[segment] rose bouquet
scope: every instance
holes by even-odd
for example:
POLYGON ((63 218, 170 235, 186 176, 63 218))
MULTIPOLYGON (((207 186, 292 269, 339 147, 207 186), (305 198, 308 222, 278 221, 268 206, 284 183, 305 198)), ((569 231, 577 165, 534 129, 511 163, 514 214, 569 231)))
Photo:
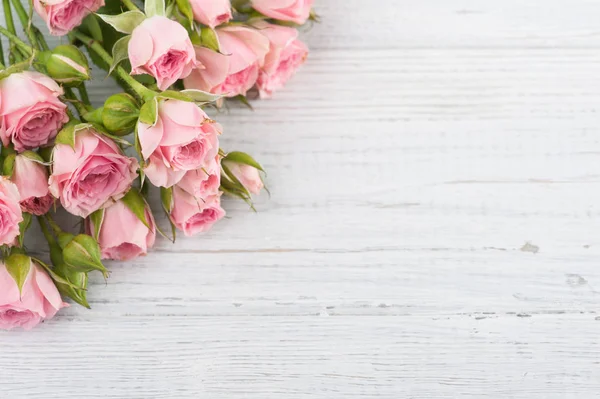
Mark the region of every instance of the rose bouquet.
POLYGON ((252 205, 252 197, 264 188, 261 165, 249 155, 239 151, 227 152, 218 146, 223 127, 205 112, 206 107, 219 108, 227 101, 240 101, 247 105, 250 98, 267 98, 286 84, 309 52, 299 39, 297 27, 317 18, 311 9, 313 0, 148 0, 34 0, 25 5, 19 0, 3 0, 5 27, 0 26, 0 33, 8 39, 9 49, 0 52, 0 138, 2 142, 0 190, 0 329, 30 328, 55 315, 67 298, 87 308, 88 273, 99 272, 106 278, 109 274, 102 259, 129 260, 145 254, 153 245, 158 233, 174 241, 178 230, 188 237, 206 231, 226 214, 220 204, 223 193, 239 198, 252 205), (99 108, 91 106, 85 83, 91 79, 89 60, 115 79, 124 90, 109 97, 99 108), (49 263, 27 254, 25 234, 35 218, 49 246, 49 263), (150 184, 159 188, 162 207, 173 228, 162 233, 146 200, 150 184), (82 221, 79 231, 65 231, 54 219, 59 206, 82 221), (41 30, 34 25, 35 13, 45 22, 50 35, 65 36, 64 44, 50 49, 41 30), (23 34, 17 34, 15 15, 23 28, 23 34))

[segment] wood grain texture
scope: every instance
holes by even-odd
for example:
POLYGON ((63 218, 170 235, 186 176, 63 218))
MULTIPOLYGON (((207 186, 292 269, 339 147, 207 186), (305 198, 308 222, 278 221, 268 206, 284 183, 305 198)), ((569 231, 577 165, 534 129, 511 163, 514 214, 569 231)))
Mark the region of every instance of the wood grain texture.
MULTIPOLYGON (((600 2, 587 0, 507 1, 444 0, 406 1, 331 0, 316 3, 323 22, 305 34, 313 50, 305 68, 274 100, 255 103, 255 112, 235 107, 215 117, 226 127, 223 147, 251 152, 266 165, 272 198, 259 197, 256 214, 238 202, 226 201, 229 218, 204 237, 180 240, 174 245, 162 239, 150 256, 126 264, 114 262, 109 283, 95 279, 90 290, 91 312, 74 306, 31 333, 0 333, 0 397, 13 399, 82 398, 290 398, 439 398, 462 397, 519 398, 595 398, 600 390, 600 233, 600 174, 599 170, 600 34, 597 24, 600 2)), ((92 96, 99 104, 113 88, 100 81, 92 96)))

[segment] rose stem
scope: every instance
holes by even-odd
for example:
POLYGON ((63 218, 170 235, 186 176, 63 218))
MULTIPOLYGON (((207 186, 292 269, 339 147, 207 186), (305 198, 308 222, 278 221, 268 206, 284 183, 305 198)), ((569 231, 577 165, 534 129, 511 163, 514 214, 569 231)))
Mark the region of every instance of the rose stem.
POLYGON ((131 11, 139 11, 139 8, 130 0, 121 0, 121 1, 125 7, 131 11))
MULTIPOLYGON (((128 74, 124 68, 117 66, 115 70, 119 78, 130 87, 133 93, 141 100, 145 102, 155 97, 156 93, 153 91, 148 89, 128 74)), ((99 42, 84 34, 77 30, 72 32, 73 36, 84 43, 87 47, 101 57, 103 61, 109 65, 113 65, 113 58, 106 51, 99 42)))
POLYGON ((4 27, 0 26, 0 33, 4 35, 12 41, 16 46, 18 48, 28 55, 31 56, 34 52, 35 50, 29 46, 29 45, 24 42, 17 36, 12 33, 6 29, 4 27))
POLYGON ((27 36, 31 44, 34 48, 41 49, 34 32, 32 28, 28 13, 27 12, 19 0, 12 0, 13 6, 21 22, 23 29, 27 36))

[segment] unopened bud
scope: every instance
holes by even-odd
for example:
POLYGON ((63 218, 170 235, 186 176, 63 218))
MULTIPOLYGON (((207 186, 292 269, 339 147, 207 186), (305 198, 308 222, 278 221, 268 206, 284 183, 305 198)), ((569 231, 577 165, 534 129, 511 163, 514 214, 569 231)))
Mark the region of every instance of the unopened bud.
POLYGON ((75 45, 59 45, 49 54, 47 54, 46 64, 46 68, 49 76, 56 81, 63 84, 75 86, 86 80, 90 80, 90 73, 88 61, 82 52, 75 45))
POLYGON ((139 105, 133 97, 125 93, 121 93, 110 96, 106 101, 103 107, 102 114, 102 124, 113 134, 119 136, 123 136, 128 134, 133 131, 137 122, 139 115, 139 105))

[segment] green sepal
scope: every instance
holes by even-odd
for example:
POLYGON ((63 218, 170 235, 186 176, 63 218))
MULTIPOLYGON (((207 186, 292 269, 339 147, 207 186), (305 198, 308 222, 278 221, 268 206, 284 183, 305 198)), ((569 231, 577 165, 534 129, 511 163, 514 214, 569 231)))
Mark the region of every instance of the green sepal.
POLYGON ((200 38, 200 45, 216 52, 220 52, 220 44, 215 30, 209 27, 202 27, 199 34, 200 38))
POLYGON ((150 18, 154 16, 166 16, 166 9, 165 0, 146 0, 144 6, 144 10, 147 17, 150 18))
POLYGON ((139 192, 133 187, 122 199, 123 202, 136 216, 148 229, 151 229, 149 222, 146 216, 147 203, 139 192))
POLYGON ((25 282, 29 274, 31 268, 31 264, 32 260, 29 256, 22 254, 13 254, 4 260, 6 269, 11 276, 14 280, 18 287, 20 295, 22 293, 22 289, 25 282))
POLYGON ((61 231, 57 233, 58 244, 62 250, 63 249, 75 238, 74 234, 62 231, 61 231))
POLYGON ((190 0, 176 0, 176 3, 179 10, 187 20, 188 23, 189 21, 189 27, 193 26, 193 22, 194 20, 193 11, 190 2, 190 0))
POLYGON ((39 259, 31 257, 33 258, 31 259, 44 268, 51 278, 55 283, 60 283, 76 289, 78 289, 81 287, 78 287, 57 274, 54 271, 51 267, 39 259))
POLYGON ((18 238, 19 246, 19 247, 23 248, 25 231, 26 232, 27 231, 31 224, 32 216, 30 213, 24 212, 22 214, 23 219, 19 224, 19 231, 20 233, 18 238))
POLYGON ((95 240, 99 240, 99 236, 104 217, 105 213, 105 209, 100 209, 90 214, 89 219, 92 224, 93 228, 92 235, 95 240))
POLYGON ((74 149, 75 147, 75 137, 77 132, 91 128, 93 125, 89 123, 82 123, 77 120, 70 120, 65 126, 58 134, 55 142, 58 144, 64 144, 69 146, 74 149))
POLYGON ((135 28, 141 24, 146 18, 146 15, 140 11, 127 11, 117 15, 112 15, 98 14, 96 15, 105 22, 110 25, 119 32, 127 34, 131 34, 135 28))
POLYGON ((171 215, 170 214, 173 208, 173 187, 168 188, 162 187, 160 189, 160 194, 161 202, 163 209, 167 215, 171 226, 172 238, 167 237, 159 228, 158 230, 160 234, 173 241, 174 243, 176 239, 176 229, 175 225, 171 219, 171 215))
POLYGON ((158 116, 158 100, 156 97, 148 101, 142 106, 140 110, 139 121, 150 126, 154 126, 157 120, 158 116))
POLYGON ((266 173, 261 165, 252 157, 248 154, 243 152, 235 151, 227 154, 223 160, 225 162, 229 161, 230 162, 247 165, 255 168, 261 171, 266 173))
POLYGON ((119 63, 127 59, 128 59, 128 49, 129 43, 131 39, 131 34, 123 37, 116 41, 112 49, 112 53, 113 61, 108 72, 110 76, 113 70, 117 67, 119 63))
POLYGON ((11 178, 14 172, 14 166, 16 158, 16 153, 12 153, 12 154, 7 155, 3 163, 3 173, 1 173, 9 178, 11 178))
POLYGON ((189 97, 194 102, 202 104, 215 102, 224 96, 219 94, 214 94, 207 92, 199 90, 191 89, 181 90, 180 94, 181 93, 189 97))

